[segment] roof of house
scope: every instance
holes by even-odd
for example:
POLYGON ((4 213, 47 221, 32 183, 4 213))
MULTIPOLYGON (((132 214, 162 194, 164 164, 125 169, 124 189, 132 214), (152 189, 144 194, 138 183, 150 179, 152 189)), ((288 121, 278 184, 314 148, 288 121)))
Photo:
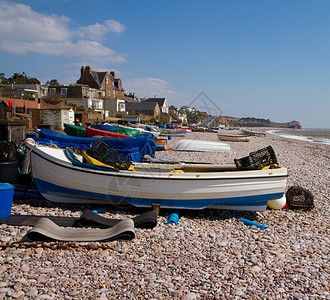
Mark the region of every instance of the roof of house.
POLYGON ((163 106, 166 99, 167 98, 149 98, 144 101, 145 102, 154 102, 158 103, 161 108, 163 106))
POLYGON ((124 100, 127 102, 131 102, 133 103, 140 102, 138 100, 128 96, 124 96, 124 100))
POLYGON ((99 87, 101 87, 101 85, 107 73, 108 72, 101 72, 91 71, 90 73, 93 78, 99 87))
POLYGON ((0 104, 3 103, 7 106, 8 106, 6 102, 5 101, 0 99, 0 104))
POLYGON ((154 110, 158 103, 154 102, 147 103, 145 102, 127 102, 126 105, 126 110, 154 110))

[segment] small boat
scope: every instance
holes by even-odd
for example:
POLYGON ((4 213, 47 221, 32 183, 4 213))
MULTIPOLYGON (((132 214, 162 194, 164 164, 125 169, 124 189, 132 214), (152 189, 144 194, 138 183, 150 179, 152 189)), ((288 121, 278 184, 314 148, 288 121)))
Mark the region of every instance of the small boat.
POLYGON ((122 133, 120 133, 109 131, 97 129, 86 127, 86 132, 88 137, 91 138, 95 136, 99 137, 100 136, 114 138, 122 138, 131 137, 130 135, 126 135, 122 133))
POLYGON ((187 133, 192 132, 192 129, 188 127, 174 127, 174 129, 183 130, 185 130, 187 133))
POLYGON ((133 128, 126 127, 122 126, 113 126, 105 124, 102 125, 94 124, 90 126, 92 127, 92 128, 104 131, 107 131, 122 134, 129 136, 140 136, 141 134, 141 132, 140 131, 133 128))
POLYGON ((249 142, 250 140, 250 136, 246 135, 237 135, 221 134, 217 134, 218 138, 220 141, 224 141, 241 142, 249 142))
POLYGON ((187 130, 183 129, 173 129, 163 128, 158 129, 160 130, 160 135, 166 135, 181 136, 186 134, 187 132, 187 130))
POLYGON ((194 140, 181 140, 176 143, 173 150, 180 151, 196 151, 200 152, 213 151, 218 151, 229 152, 230 150, 230 145, 225 143, 208 141, 194 140))
POLYGON ((244 135, 255 136, 264 136, 267 135, 263 132, 254 131, 250 130, 242 129, 241 130, 244 135))
POLYGON ((284 194, 286 185, 287 173, 286 168, 280 168, 264 170, 250 170, 238 171, 235 165, 218 165, 177 163, 173 164, 149 163, 134 163, 135 171, 100 168, 86 167, 86 164, 81 162, 82 158, 77 154, 71 155, 69 148, 63 149, 57 149, 28 143, 27 147, 31 152, 32 175, 40 193, 47 199, 54 202, 99 204, 108 205, 125 205, 129 204, 138 207, 146 207, 151 208, 153 204, 159 204, 161 208, 180 209, 203 209, 207 208, 258 211, 265 211, 268 200, 280 199, 284 194))
POLYGON ((67 135, 83 137, 87 137, 86 128, 81 126, 71 125, 73 124, 64 123, 64 131, 67 135))

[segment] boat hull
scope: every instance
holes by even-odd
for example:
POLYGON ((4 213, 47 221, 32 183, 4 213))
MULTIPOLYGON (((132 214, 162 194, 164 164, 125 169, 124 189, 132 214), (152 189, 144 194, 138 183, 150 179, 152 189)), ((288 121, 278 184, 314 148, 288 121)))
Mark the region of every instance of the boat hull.
POLYGON ((110 205, 118 205, 129 204, 139 207, 150 207, 154 204, 159 204, 162 208, 181 209, 201 209, 208 208, 256 211, 265 211, 268 201, 281 198, 284 194, 286 182, 286 168, 269 170, 249 171, 217 172, 169 173, 155 170, 140 172, 121 171, 117 172, 95 170, 74 166, 63 158, 56 158, 34 147, 31 155, 33 177, 40 193, 47 199, 54 202, 99 204, 110 205))
POLYGON ((264 136, 267 135, 263 132, 254 131, 250 130, 252 131, 249 130, 241 129, 242 133, 246 135, 253 136, 264 136))
POLYGON ((174 150, 179 151, 192 151, 203 152, 216 151, 229 152, 230 150, 230 145, 224 143, 208 141, 192 140, 180 140, 175 144, 174 149, 174 150))
POLYGON ((238 135, 225 135, 219 134, 217 135, 219 140, 222 141, 241 142, 249 142, 250 140, 250 136, 238 135))

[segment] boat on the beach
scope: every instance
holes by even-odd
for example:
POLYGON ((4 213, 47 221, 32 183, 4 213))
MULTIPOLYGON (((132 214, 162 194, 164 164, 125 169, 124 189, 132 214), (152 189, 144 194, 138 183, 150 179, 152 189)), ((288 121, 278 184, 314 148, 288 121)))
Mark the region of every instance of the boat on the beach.
POLYGON ((186 135, 187 131, 188 130, 182 129, 171 129, 165 128, 161 128, 159 129, 160 133, 160 136, 168 136, 183 137, 186 135))
POLYGON ((217 151, 221 151, 226 152, 230 151, 230 145, 225 143, 208 141, 196 140, 179 140, 175 145, 173 149, 177 151, 195 151, 200 152, 217 151))
POLYGON ((40 193, 47 199, 54 202, 75 203, 82 203, 115 205, 128 204, 139 207, 150 207, 154 204, 158 204, 161 208, 182 209, 201 209, 208 208, 255 211, 264 211, 269 200, 278 199, 282 197, 285 191, 287 172, 286 168, 280 168, 264 170, 251 170, 239 171, 235 165, 219 165, 174 163, 170 164, 154 163, 134 163, 135 171, 121 170, 90 165, 87 168, 80 155, 73 153, 71 149, 59 149, 31 144, 27 144, 27 148, 31 151, 31 164, 33 177, 40 193))
POLYGON ((244 135, 255 136, 264 136, 267 135, 263 132, 256 131, 244 129, 241 129, 241 130, 244 135))
POLYGON ((74 125, 66 123, 64 123, 64 131, 67 135, 83 137, 87 137, 87 135, 86 128, 81 126, 74 125))
POLYGON ((91 128, 100 130, 105 131, 107 131, 122 134, 130 136, 139 136, 141 135, 141 131, 137 130, 136 129, 123 126, 113 126, 105 124, 100 124, 102 125, 97 124, 93 124, 92 123, 91 128))
POLYGON ((100 137, 119 138, 131 137, 130 135, 126 135, 126 134, 109 131, 86 127, 86 132, 88 137, 91 138, 97 136, 95 137, 100 137))
POLYGON ((240 142, 249 142, 250 140, 250 136, 246 135, 238 135, 232 134, 234 135, 224 134, 219 134, 217 135, 219 140, 222 141, 240 142))

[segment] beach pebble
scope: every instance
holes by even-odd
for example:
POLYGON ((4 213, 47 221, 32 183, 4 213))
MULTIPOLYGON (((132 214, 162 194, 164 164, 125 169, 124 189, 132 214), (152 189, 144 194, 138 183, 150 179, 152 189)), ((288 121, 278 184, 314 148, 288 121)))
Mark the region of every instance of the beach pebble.
MULTIPOLYGON (((288 168, 287 188, 293 185, 299 185, 311 191, 314 196, 315 208, 311 210, 294 210, 290 209, 274 210, 268 209, 263 212, 236 212, 212 210, 194 211, 181 211, 178 225, 170 226, 163 223, 171 212, 161 208, 157 226, 153 229, 136 228, 136 238, 129 242, 119 241, 93 244, 92 246, 108 246, 108 249, 89 250, 83 246, 89 243, 75 243, 76 247, 59 248, 54 250, 42 246, 22 248, 18 247, 0 248, 0 299, 21 299, 25 298, 48 299, 217 299, 329 299, 329 236, 329 207, 330 193, 328 184, 330 159, 329 145, 318 145, 302 141, 295 141, 267 134, 265 137, 252 137, 249 143, 228 142, 232 148, 229 153, 215 152, 198 152, 160 151, 155 154, 161 159, 224 164, 233 163, 235 158, 245 157, 251 152, 272 144, 280 165, 288 168), (261 224, 268 223, 270 228, 264 230, 245 225, 232 216, 238 215, 261 224)), ((93 207, 86 205, 53 203, 40 199, 14 200, 12 210, 13 214, 66 216, 78 217, 84 209, 93 207)), ((1 224, 0 229, 0 239, 2 243, 19 241, 31 227, 1 224)), ((109 218, 131 218, 147 210, 139 209, 119 209, 113 208, 102 215, 109 218)), ((185 139, 218 141, 216 133, 188 133, 185 139)), ((170 149, 180 138, 175 137, 167 143, 170 149)))

